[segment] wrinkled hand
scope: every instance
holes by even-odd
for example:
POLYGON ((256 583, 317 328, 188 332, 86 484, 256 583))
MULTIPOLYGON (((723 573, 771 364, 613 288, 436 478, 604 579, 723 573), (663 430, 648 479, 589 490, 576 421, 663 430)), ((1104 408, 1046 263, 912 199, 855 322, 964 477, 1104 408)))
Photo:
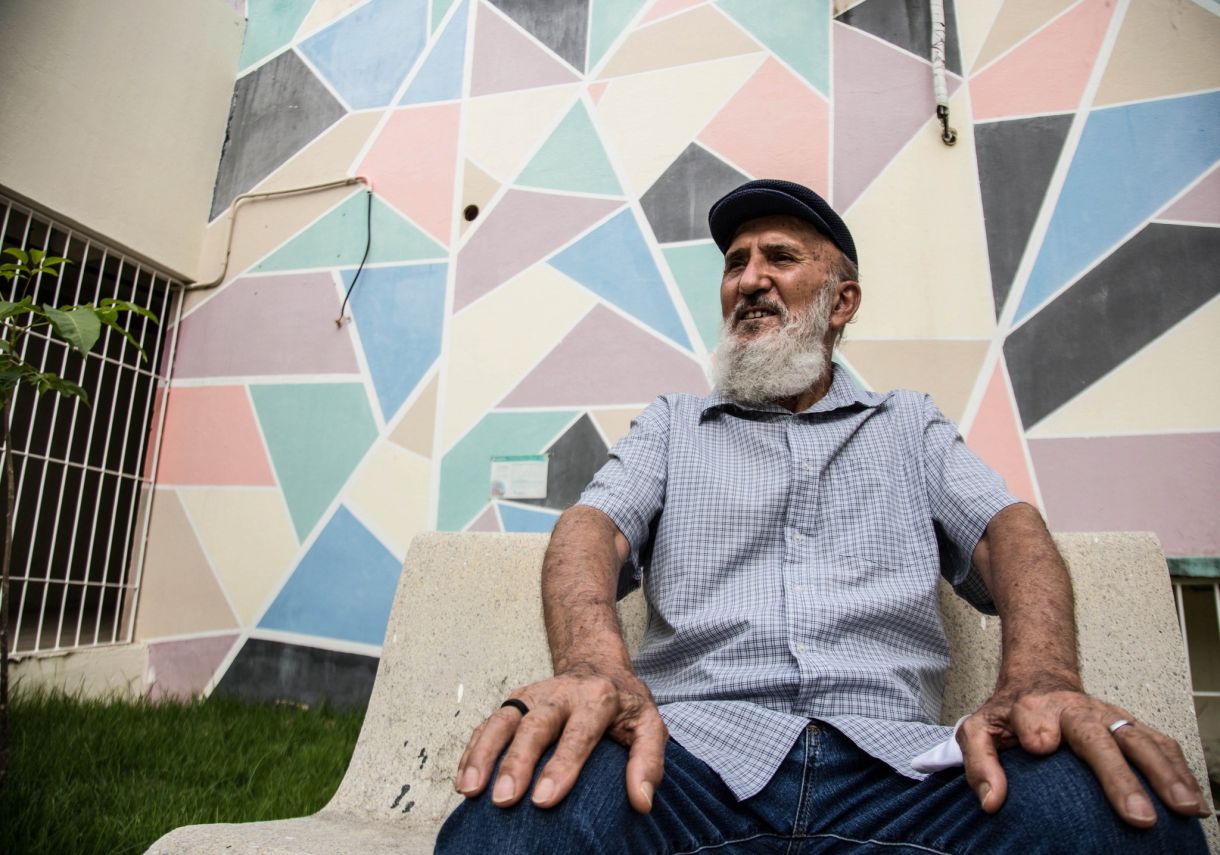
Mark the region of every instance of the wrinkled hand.
POLYGON ((1073 681, 1041 676, 1026 680, 1011 680, 998 687, 996 693, 960 726, 957 737, 963 751, 966 778, 986 812, 993 813, 1001 807, 1007 795, 1007 781, 998 758, 998 750, 1017 745, 1038 756, 1053 753, 1064 743, 1091 767, 1115 811, 1131 826, 1146 827, 1156 824, 1155 810, 1130 766, 1140 769, 1167 808, 1186 816, 1209 816, 1205 801, 1176 741, 1137 721, 1125 710, 1083 693, 1073 681), (1133 721, 1112 734, 1107 727, 1120 719, 1133 721))
POLYGON ((571 791, 587 758, 604 734, 630 748, 625 780, 629 801, 635 810, 644 814, 651 810, 652 798, 664 774, 664 747, 669 735, 648 688, 631 672, 607 674, 589 667, 575 667, 549 679, 514 690, 509 697, 523 701, 529 709, 528 716, 511 707, 501 707, 475 729, 460 760, 455 788, 469 798, 479 795, 487 785, 496 760, 507 745, 492 793, 493 803, 501 808, 514 805, 524 796, 540 756, 553 743, 559 742, 533 790, 532 802, 539 807, 554 807, 571 791))

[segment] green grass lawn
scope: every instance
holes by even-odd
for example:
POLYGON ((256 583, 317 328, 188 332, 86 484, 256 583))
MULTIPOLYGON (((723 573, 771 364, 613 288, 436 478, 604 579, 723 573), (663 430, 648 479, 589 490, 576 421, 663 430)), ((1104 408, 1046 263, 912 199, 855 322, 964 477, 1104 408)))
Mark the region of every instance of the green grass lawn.
POLYGON ((304 710, 291 706, 255 706, 219 699, 190 703, 107 702, 67 698, 61 695, 29 694, 15 698, 12 707, 12 741, 8 780, 0 794, 0 853, 109 853, 141 853, 163 833, 184 824, 262 820, 305 815, 321 808, 337 788, 350 758, 363 718, 363 711, 337 711, 326 707, 304 710))

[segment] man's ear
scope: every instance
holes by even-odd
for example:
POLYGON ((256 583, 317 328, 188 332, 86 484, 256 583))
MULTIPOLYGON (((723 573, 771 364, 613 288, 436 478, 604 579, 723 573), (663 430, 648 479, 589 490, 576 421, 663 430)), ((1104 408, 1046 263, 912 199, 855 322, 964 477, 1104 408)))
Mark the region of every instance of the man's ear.
POLYGON ((830 319, 830 328, 837 331, 842 328, 853 319, 860 306, 862 295, 861 289, 858 282, 854 280, 845 280, 835 284, 836 295, 830 319))

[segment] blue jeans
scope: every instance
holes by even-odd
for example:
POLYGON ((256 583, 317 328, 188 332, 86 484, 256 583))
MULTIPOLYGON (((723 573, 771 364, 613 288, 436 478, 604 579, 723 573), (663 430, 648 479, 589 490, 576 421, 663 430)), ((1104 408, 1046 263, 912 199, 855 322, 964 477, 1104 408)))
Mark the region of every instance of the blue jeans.
POLYGON ((1111 808, 1091 771, 1068 750, 1041 758, 1013 748, 1000 754, 1010 784, 1006 802, 996 815, 983 814, 960 769, 943 771, 917 783, 860 751, 849 739, 826 725, 809 725, 768 786, 759 794, 740 803, 708 766, 671 740, 667 743, 665 775, 649 815, 635 814, 625 797, 626 748, 604 738, 593 752, 572 793, 554 809, 536 809, 527 797, 510 809, 497 808, 490 801, 490 784, 480 797, 463 802, 441 827, 436 853, 544 853, 548 855, 618 853, 633 855, 693 853, 884 853, 898 855, 921 853, 1205 853, 1206 848, 1200 822, 1168 812, 1153 795, 1159 819, 1151 830, 1128 827, 1111 808))

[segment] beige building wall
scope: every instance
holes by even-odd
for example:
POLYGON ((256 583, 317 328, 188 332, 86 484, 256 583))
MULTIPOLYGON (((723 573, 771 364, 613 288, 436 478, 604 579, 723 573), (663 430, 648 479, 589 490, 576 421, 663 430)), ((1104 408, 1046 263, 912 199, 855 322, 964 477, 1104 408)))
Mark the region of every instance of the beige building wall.
POLYGON ((0 28, 5 45, 0 57, 0 186, 87 228, 185 278, 194 280, 222 147, 245 23, 228 4, 214 0, 4 0, 0 5, 0 28))

